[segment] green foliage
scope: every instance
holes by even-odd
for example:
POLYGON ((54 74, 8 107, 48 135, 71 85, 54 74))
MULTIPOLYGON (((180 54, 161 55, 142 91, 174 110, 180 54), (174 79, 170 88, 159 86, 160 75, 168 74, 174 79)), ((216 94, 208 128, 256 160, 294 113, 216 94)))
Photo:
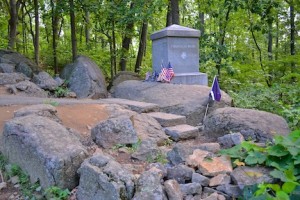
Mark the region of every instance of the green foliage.
POLYGON ((54 92, 54 96, 59 98, 60 97, 66 97, 68 95, 69 91, 69 90, 66 85, 62 85, 62 86, 57 87, 54 92))
POLYGON ((292 130, 300 129, 300 89, 299 91, 300 83, 294 84, 275 84, 271 87, 266 87, 259 85, 245 86, 241 88, 238 92, 230 91, 229 90, 229 94, 233 97, 235 106, 243 108, 247 108, 256 109, 262 110, 270 112, 283 116, 287 121, 289 125, 292 130))
POLYGON ((300 178, 300 130, 292 132, 287 136, 275 136, 273 144, 269 144, 265 147, 261 147, 251 142, 247 141, 241 143, 241 144, 229 149, 225 149, 220 151, 221 154, 225 154, 230 156, 233 160, 237 160, 233 163, 238 163, 241 161, 245 162, 246 165, 261 165, 273 168, 273 169, 270 173, 271 176, 279 181, 278 183, 274 184, 270 184, 262 183, 255 186, 247 187, 244 190, 243 194, 246 199, 252 199, 250 200, 267 198, 268 199, 289 199, 289 196, 294 196, 299 194, 300 178), (255 195, 255 197, 251 198, 250 193, 255 195))
POLYGON ((56 107, 57 106, 59 105, 59 102, 51 100, 47 100, 49 99, 43 101, 44 104, 49 104, 56 107))
POLYGON ((49 188, 45 190, 45 195, 47 199, 64 200, 68 199, 68 196, 71 194, 69 190, 67 189, 62 189, 56 186, 53 186, 49 187, 49 188))
POLYGON ((121 148, 125 148, 131 153, 135 152, 139 147, 140 146, 142 141, 141 141, 140 137, 138 140, 139 141, 133 144, 125 145, 127 144, 117 144, 112 147, 113 150, 117 150, 121 148))
POLYGON ((159 163, 166 164, 168 161, 166 157, 166 155, 161 152, 160 152, 155 155, 154 156, 152 155, 147 156, 146 161, 149 163, 154 163, 158 162, 159 163))

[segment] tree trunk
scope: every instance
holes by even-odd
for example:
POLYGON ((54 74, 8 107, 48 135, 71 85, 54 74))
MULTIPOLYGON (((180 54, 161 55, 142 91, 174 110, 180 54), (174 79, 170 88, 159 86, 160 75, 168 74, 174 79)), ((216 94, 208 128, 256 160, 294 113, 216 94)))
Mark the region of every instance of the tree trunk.
POLYGON ((200 32, 201 36, 203 36, 205 32, 205 17, 203 12, 201 12, 199 13, 200 27, 200 32))
POLYGON ((86 20, 85 27, 85 36, 86 46, 89 47, 90 37, 90 15, 89 11, 85 10, 85 22, 86 20))
MULTIPOLYGON (((295 54, 295 18, 294 7, 293 2, 291 2, 290 7, 290 52, 291 56, 294 56, 295 54)), ((292 61, 291 66, 291 73, 294 73, 296 68, 295 62, 292 61)), ((292 82, 296 81, 295 80, 294 76, 292 79, 292 82)))
POLYGON ((272 28, 272 22, 268 22, 268 57, 271 62, 273 59, 273 43, 272 28))
POLYGON ((70 9, 70 13, 71 29, 71 35, 72 51, 72 55, 73 61, 76 59, 77 55, 77 47, 76 30, 75 21, 74 2, 73 0, 69 0, 70 9))
POLYGON ((35 61, 38 66, 39 64, 39 7, 38 0, 34 0, 34 4, 35 20, 35 30, 34 45, 34 49, 35 61))
POLYGON ((179 19, 180 19, 179 16, 179 0, 171 0, 171 12, 172 20, 172 24, 178 24, 178 25, 180 24, 179 19))
POLYGON ((148 22, 144 21, 146 22, 143 22, 141 30, 139 45, 139 48, 137 57, 135 67, 135 72, 138 73, 140 72, 140 66, 142 65, 142 61, 145 50, 147 39, 148 22))
POLYGON ((166 22, 166 27, 170 26, 171 24, 172 26, 172 21, 171 6, 171 1, 169 0, 167 13, 166 22))
POLYGON ((278 56, 279 46, 279 18, 277 14, 276 25, 276 41, 275 48, 276 46, 275 55, 275 60, 278 60, 278 56))
POLYGON ((117 68, 116 64, 117 66, 116 62, 117 64, 116 55, 116 43, 115 28, 115 21, 113 18, 112 25, 112 49, 113 47, 112 51, 113 65, 112 65, 114 74, 115 76, 117 72, 117 68))
MULTIPOLYGON (((125 35, 122 41, 122 46, 121 53, 120 64, 119 62, 120 70, 122 71, 126 71, 127 60, 128 56, 129 48, 131 43, 133 30, 134 26, 134 23, 132 19, 131 21, 126 24, 125 33, 125 35)), ((130 5, 130 10, 132 10, 134 5, 134 4, 132 1, 130 5)))
POLYGON ((18 12, 19 2, 15 0, 10 0, 9 5, 10 6, 9 9, 10 16, 9 23, 9 34, 8 49, 12 49, 11 50, 15 49, 16 43, 17 32, 18 18, 18 12))
POLYGON ((50 3, 51 3, 52 15, 52 38, 53 56, 53 62, 55 75, 59 73, 57 59, 57 44, 58 28, 58 24, 59 20, 56 8, 56 3, 54 3, 54 0, 51 0, 50 3))

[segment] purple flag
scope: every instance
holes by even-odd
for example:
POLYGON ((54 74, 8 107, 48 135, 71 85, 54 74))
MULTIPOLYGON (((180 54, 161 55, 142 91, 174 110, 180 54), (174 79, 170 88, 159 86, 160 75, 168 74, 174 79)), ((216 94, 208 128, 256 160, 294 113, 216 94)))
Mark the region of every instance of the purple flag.
POLYGON ((217 76, 215 76, 214 79, 212 86, 212 88, 210 94, 211 98, 215 101, 220 101, 221 97, 221 92, 218 81, 217 76))

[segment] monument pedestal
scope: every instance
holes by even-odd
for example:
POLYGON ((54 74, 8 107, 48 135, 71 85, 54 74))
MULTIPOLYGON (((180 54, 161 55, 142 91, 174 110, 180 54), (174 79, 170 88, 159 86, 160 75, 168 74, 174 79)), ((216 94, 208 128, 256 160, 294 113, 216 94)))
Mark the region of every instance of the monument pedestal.
POLYGON ((174 77, 172 78, 171 83, 177 84, 194 85, 208 85, 208 81, 207 74, 198 72, 194 72, 192 73, 176 73, 174 77))
POLYGON ((156 32, 151 35, 152 45, 152 70, 160 74, 162 66, 167 67, 169 62, 173 68, 175 75, 170 83, 194 85, 192 84, 201 85, 208 85, 207 75, 199 72, 199 43, 200 31, 198 30, 185 27, 174 24, 166 28, 156 32))

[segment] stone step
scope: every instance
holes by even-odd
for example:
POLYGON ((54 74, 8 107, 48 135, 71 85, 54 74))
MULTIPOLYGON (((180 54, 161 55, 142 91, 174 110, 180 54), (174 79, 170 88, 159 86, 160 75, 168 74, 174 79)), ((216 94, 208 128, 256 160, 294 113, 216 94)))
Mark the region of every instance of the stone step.
POLYGON ((142 102, 125 99, 117 98, 108 98, 106 99, 101 99, 101 102, 105 103, 114 104, 125 105, 129 107, 132 110, 136 112, 141 113, 155 112, 159 111, 159 107, 157 104, 142 102))
POLYGON ((162 127, 169 127, 178 125, 182 124, 186 124, 186 118, 185 116, 172 114, 160 112, 153 112, 149 113, 146 113, 150 116, 154 118, 160 123, 162 127))
POLYGON ((196 138, 199 134, 199 129, 196 127, 185 124, 180 124, 182 125, 171 126, 173 127, 167 127, 164 129, 166 134, 173 140, 177 142, 177 141, 181 140, 192 139, 196 138))

